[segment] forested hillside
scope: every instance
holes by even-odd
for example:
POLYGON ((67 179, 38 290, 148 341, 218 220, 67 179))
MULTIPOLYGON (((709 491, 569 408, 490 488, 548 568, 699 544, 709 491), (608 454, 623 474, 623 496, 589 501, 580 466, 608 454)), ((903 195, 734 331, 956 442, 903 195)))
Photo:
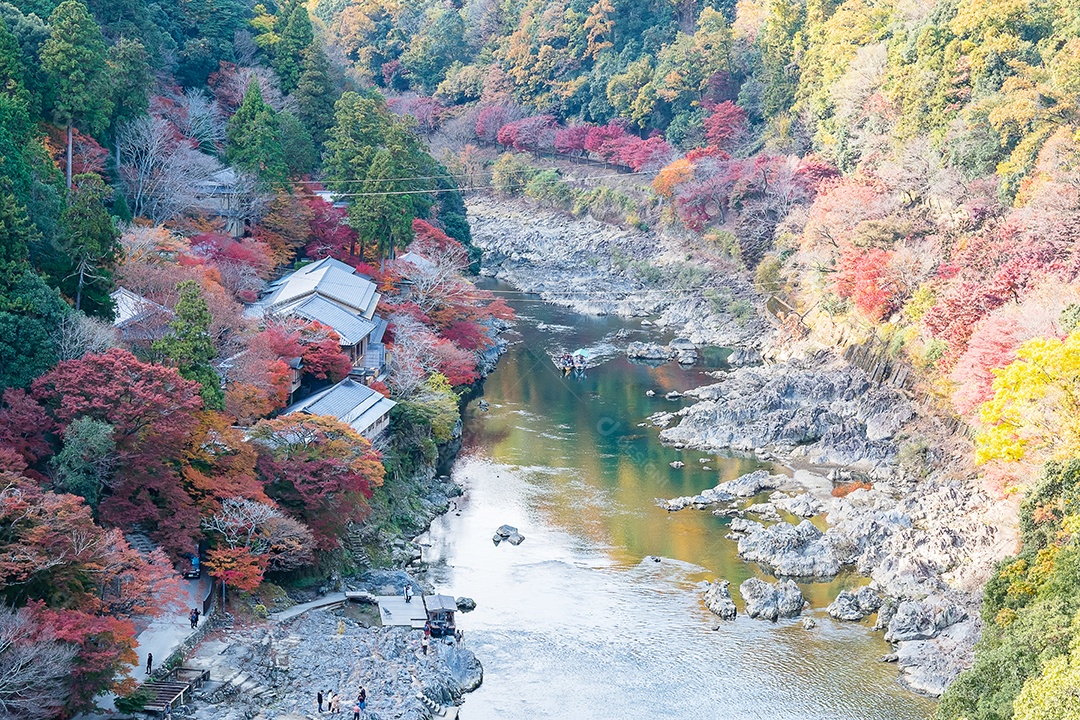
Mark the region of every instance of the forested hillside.
POLYGON ((19 718, 65 717, 92 708, 101 693, 130 694, 137 634, 153 616, 179 613, 178 573, 200 554, 211 576, 235 590, 254 590, 268 576, 281 583, 316 578, 360 562, 345 537, 350 531, 372 540, 416 531, 409 505, 413 484, 431 476, 439 448, 454 438, 459 389, 477 380, 482 353, 493 345, 493 323, 509 311, 462 278, 474 258, 461 194, 409 125, 393 116, 380 94, 353 84, 329 60, 303 3, 267 9, 240 2, 64 2, 0 2, 0 594, 0 716, 19 718), (318 317, 254 308, 268 281, 323 259, 339 284, 368 298, 353 315, 323 300, 318 317), (391 431, 360 429, 332 416, 281 412, 289 403, 347 378, 344 388, 379 399, 391 431), (401 177, 414 178, 407 194, 386 194, 401 177), (347 201, 333 202, 323 186, 339 188, 347 201), (412 264, 393 260, 407 246, 414 252, 412 264), (359 333, 347 338, 328 322, 359 333))
POLYGON ((1080 4, 1066 0, 745 0, 736 3, 468 0, 462 4, 322 1, 314 7, 352 78, 384 88, 396 113, 408 115, 446 151, 446 162, 474 183, 560 209, 630 226, 694 233, 701 247, 732 255, 754 276, 759 289, 780 302, 784 342, 801 347, 835 347, 873 339, 914 366, 937 413, 956 416, 973 431, 972 470, 994 491, 1023 497, 1019 558, 1004 563, 987 590, 984 636, 974 668, 952 687, 939 709, 944 718, 1071 717, 1077 670, 1077 493, 1080 285, 1080 225, 1080 4), (605 187, 583 190, 544 157, 606 162, 651 183, 651 193, 605 187))

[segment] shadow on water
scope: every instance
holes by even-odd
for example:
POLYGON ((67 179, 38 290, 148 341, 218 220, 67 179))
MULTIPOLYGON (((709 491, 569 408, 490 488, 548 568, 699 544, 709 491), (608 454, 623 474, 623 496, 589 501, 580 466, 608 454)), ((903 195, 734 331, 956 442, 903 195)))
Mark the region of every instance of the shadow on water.
MULTIPOLYGON (((670 390, 683 391, 711 380, 701 370, 631 364, 619 352, 630 340, 668 341, 653 328, 614 318, 592 318, 526 299, 517 303, 520 336, 485 383, 483 396, 491 408, 483 413, 475 400, 466 408, 464 445, 453 474, 467 491, 456 512, 437 519, 424 542, 432 580, 441 590, 475 598, 479 609, 459 619, 468 643, 485 664, 485 684, 466 700, 467 718, 817 718, 833 720, 901 720, 931 717, 933 702, 905 691, 896 681, 895 667, 878 661, 890 648, 865 625, 834 622, 822 611, 840 589, 858 582, 854 577, 803 587, 819 626, 807 632, 796 619, 775 624, 744 618, 722 624, 700 602, 702 581, 723 576, 735 585, 761 572, 737 559, 734 543, 725 538, 727 521, 697 510, 669 513, 656 506, 655 498, 692 494, 762 466, 755 458, 674 450, 659 443, 656 428, 638 426, 649 414, 682 406, 662 397, 670 390), (549 357, 581 347, 600 362, 580 376, 564 376, 549 357), (521 546, 493 545, 493 529, 504 523, 517 526, 527 538, 521 546)), ((721 366, 724 358, 713 352, 707 364, 721 366)))

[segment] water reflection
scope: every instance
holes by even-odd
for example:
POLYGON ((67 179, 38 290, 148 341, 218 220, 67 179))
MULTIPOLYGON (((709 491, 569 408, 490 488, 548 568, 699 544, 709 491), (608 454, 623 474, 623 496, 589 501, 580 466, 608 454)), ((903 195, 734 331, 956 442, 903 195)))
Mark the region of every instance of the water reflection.
POLYGON ((454 473, 468 491, 457 512, 438 519, 426 540, 432 578, 445 591, 476 598, 479 609, 461 618, 467 641, 485 662, 485 684, 468 698, 463 714, 466 718, 857 718, 861 720, 930 717, 934 704, 901 689, 893 668, 877 661, 889 648, 860 625, 833 623, 821 610, 850 578, 827 585, 803 586, 820 625, 808 632, 795 620, 774 624, 746 619, 722 624, 700 604, 700 582, 722 576, 737 584, 759 571, 738 561, 723 520, 696 510, 670 514, 655 505, 654 498, 691 494, 761 466, 754 458, 711 456, 661 446, 654 429, 637 426, 651 413, 681 406, 662 397, 670 390, 685 390, 709 379, 671 364, 651 369, 616 356, 578 378, 562 376, 547 354, 569 347, 601 347, 627 342, 614 333, 650 340, 641 328, 616 320, 585 317, 531 302, 519 312, 532 318, 519 324, 522 335, 484 386, 488 412, 467 408, 465 448, 454 473), (518 527, 527 539, 521 546, 493 545, 492 531, 504 522, 518 527), (537 330, 537 323, 563 328, 537 330))

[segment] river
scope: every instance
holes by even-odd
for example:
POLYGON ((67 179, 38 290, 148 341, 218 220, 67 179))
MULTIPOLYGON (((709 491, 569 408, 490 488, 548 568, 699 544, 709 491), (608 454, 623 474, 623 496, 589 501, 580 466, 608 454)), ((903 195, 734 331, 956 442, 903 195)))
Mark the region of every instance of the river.
POLYGON ((655 505, 655 498, 690 495, 761 466, 755 458, 709 456, 662 446, 655 428, 639 426, 650 413, 679 407, 662 395, 708 382, 701 369, 684 370, 673 364, 652 368, 627 362, 619 351, 629 341, 670 339, 634 321, 584 316, 525 296, 511 296, 519 319, 512 345, 484 386, 485 413, 476 399, 465 409, 463 449, 452 472, 465 491, 456 510, 437 519, 422 541, 430 579, 442 592, 473 597, 479 608, 458 618, 467 644, 485 663, 484 685, 466 698, 462 716, 470 720, 666 717, 740 719, 902 720, 932 717, 934 702, 901 688, 894 667, 878 660, 891 649, 867 625, 832 621, 823 610, 839 590, 860 582, 851 576, 826 584, 802 585, 818 627, 806 631, 798 619, 770 623, 741 615, 733 622, 721 622, 701 604, 702 582, 722 576, 737 585, 760 570, 737 559, 734 542, 725 539, 727 521, 693 509, 670 514, 655 505), (598 363, 581 378, 561 376, 548 353, 589 347, 598 363), (504 523, 518 527, 527 539, 519 546, 492 543, 493 530, 504 523))

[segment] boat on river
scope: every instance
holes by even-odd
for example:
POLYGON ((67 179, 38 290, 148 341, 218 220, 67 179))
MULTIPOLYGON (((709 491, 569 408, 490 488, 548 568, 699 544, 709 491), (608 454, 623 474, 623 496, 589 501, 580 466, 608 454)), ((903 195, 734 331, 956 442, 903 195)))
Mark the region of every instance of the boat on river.
POLYGON ((588 364, 590 353, 587 349, 580 348, 571 353, 566 353, 559 355, 551 355, 552 359, 556 366, 566 374, 573 372, 583 373, 588 368, 588 364))

